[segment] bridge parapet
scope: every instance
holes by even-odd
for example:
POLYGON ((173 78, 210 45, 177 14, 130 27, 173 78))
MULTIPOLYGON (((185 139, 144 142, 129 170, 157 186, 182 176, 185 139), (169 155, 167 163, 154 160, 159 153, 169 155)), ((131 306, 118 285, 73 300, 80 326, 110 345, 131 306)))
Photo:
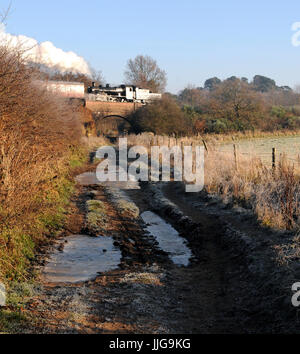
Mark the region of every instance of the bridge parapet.
POLYGON ((122 103, 118 102, 103 102, 91 101, 87 101, 86 104, 87 108, 98 115, 102 115, 104 116, 111 115, 115 115, 125 117, 132 113, 133 112, 137 109, 143 105, 139 103, 134 103, 126 102, 122 103))

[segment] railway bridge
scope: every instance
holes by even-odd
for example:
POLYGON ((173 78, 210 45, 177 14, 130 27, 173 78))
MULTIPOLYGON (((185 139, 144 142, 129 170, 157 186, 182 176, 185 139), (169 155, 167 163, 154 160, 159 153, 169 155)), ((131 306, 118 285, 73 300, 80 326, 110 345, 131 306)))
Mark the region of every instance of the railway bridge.
POLYGON ((118 135, 121 131, 128 130, 130 126, 130 122, 126 118, 137 109, 143 105, 141 103, 119 102, 108 102, 86 101, 86 106, 93 114, 94 120, 96 124, 96 130, 98 134, 111 135, 118 135))
POLYGON ((115 115, 123 117, 126 117, 137 109, 143 105, 139 103, 134 103, 126 102, 122 103, 118 102, 104 102, 90 101, 86 101, 86 107, 90 110, 95 114, 103 116, 107 116, 111 115, 111 116, 115 115))

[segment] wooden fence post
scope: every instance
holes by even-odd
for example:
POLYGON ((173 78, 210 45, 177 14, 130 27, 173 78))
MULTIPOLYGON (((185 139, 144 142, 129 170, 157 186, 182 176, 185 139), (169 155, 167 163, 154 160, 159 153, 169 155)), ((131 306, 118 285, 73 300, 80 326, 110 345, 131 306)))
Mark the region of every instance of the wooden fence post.
POLYGON ((272 148, 272 169, 275 170, 276 168, 276 149, 274 148, 272 148))
POLYGON ((196 173, 196 146, 195 142, 193 142, 191 143, 192 151, 192 172, 195 173, 196 173))
POLYGON ((234 150, 234 153, 235 167, 236 172, 238 170, 238 166, 237 153, 237 149, 235 143, 233 146, 234 150))
POLYGON ((181 141, 181 146, 182 156, 184 153, 184 147, 185 145, 183 141, 181 141))
POLYGON ((203 144, 207 153, 208 153, 208 148, 206 143, 204 139, 202 139, 203 144))

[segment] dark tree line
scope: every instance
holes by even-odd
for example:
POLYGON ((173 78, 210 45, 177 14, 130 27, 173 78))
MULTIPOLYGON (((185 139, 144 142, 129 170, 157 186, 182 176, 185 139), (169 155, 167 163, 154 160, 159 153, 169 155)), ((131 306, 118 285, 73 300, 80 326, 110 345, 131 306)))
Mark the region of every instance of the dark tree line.
POLYGON ((158 134, 171 134, 188 135, 200 133, 228 133, 238 131, 261 130, 268 131, 284 129, 300 129, 300 95, 287 86, 278 87, 275 81, 264 76, 256 75, 250 83, 246 77, 238 78, 234 76, 222 81, 216 77, 206 80, 203 87, 187 87, 177 95, 166 93, 162 101, 154 103, 143 108, 131 116, 135 129, 139 131, 151 131, 158 134))

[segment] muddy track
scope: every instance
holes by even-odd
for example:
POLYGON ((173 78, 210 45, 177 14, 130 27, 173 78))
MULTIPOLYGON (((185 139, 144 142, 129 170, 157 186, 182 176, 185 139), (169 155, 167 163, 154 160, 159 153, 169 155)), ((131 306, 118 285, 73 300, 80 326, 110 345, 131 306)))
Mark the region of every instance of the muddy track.
POLYGON ((148 184, 143 185, 142 191, 129 191, 130 196, 142 210, 152 210, 163 217, 176 229, 180 232, 181 236, 187 239, 194 256, 190 266, 186 268, 175 268, 172 273, 177 284, 187 284, 190 290, 184 295, 183 311, 190 316, 193 326, 192 333, 245 333, 249 330, 241 328, 243 313, 237 311, 237 305, 234 300, 239 297, 240 275, 236 270, 236 263, 232 261, 229 253, 224 250, 219 241, 220 236, 224 229, 220 220, 214 216, 210 216, 200 212, 183 200, 173 188, 173 183, 165 184, 164 188, 156 190, 156 186, 149 188, 148 184), (153 195, 153 189, 160 192, 156 198, 153 195), (236 290, 235 297, 228 288, 236 290), (228 274, 232 276, 228 282, 228 274))
MULTIPOLYGON (((119 270, 104 273, 95 280, 74 285, 62 284, 43 284, 42 290, 29 306, 33 309, 36 316, 41 319, 35 326, 35 331, 51 333, 236 333, 240 331, 232 303, 226 298, 224 273, 228 271, 228 265, 223 253, 216 245, 217 229, 213 220, 202 219, 200 224, 198 219, 183 231, 182 225, 170 217, 165 217, 181 234, 189 239, 195 258, 190 266, 186 268, 176 266, 168 259, 167 255, 156 247, 155 241, 146 235, 141 221, 135 221, 121 217, 115 210, 104 190, 97 186, 91 186, 82 191, 77 202, 79 214, 84 213, 83 202, 97 192, 96 198, 106 203, 109 217, 111 221, 108 233, 113 234, 122 252, 122 259, 119 270), (191 242, 191 234, 195 241, 191 242)), ((140 190, 126 192, 139 207, 141 212, 152 208, 148 201, 149 194, 146 187, 140 190)), ((187 210, 182 211, 190 216, 187 210)))
MULTIPOLYGON (((231 308, 230 312, 235 315, 233 317, 239 326, 238 333, 299 333, 300 326, 297 311, 291 304, 291 286, 299 277, 298 257, 289 259, 292 250, 298 247, 298 238, 294 233, 270 229, 262 226, 251 211, 235 206, 224 205, 219 197, 210 195, 204 192, 199 194, 185 193, 184 186, 180 183, 164 183, 159 188, 168 199, 177 205, 184 214, 189 216, 195 221, 208 225, 208 229, 204 236, 203 250, 207 247, 208 254, 219 258, 218 265, 220 280, 224 295, 223 301, 231 308)), ((210 268, 210 261, 205 265, 210 268)))
MULTIPOLYGON (((258 232, 258 226, 244 220, 236 222, 237 218, 230 212, 223 214, 217 209, 209 209, 199 195, 183 193, 182 186, 175 183, 152 185, 154 184, 141 184, 141 189, 123 191, 125 195, 139 207, 140 213, 152 210, 173 226, 187 242, 193 254, 190 265, 186 267, 175 266, 166 252, 162 251, 154 238, 146 232, 146 226, 141 219, 127 216, 119 212, 108 189, 98 185, 78 186, 78 192, 73 201, 66 234, 89 234, 85 221, 86 217, 86 202, 90 200, 100 200, 105 206, 108 223, 103 236, 112 236, 115 244, 121 251, 122 256, 118 269, 100 273, 95 280, 73 284, 63 283, 48 283, 42 278, 35 295, 29 302, 25 311, 32 319, 32 323, 23 330, 30 333, 198 333, 275 333, 296 331, 293 314, 281 301, 278 281, 270 283, 265 269, 275 269, 271 260, 272 256, 264 263, 251 268, 248 261, 253 252, 261 252, 263 244, 265 253, 266 245, 264 240, 260 248, 250 245, 241 250, 232 241, 236 232, 231 226, 253 234, 258 232), (261 275, 258 268, 263 268, 261 275), (265 291, 272 292, 266 296, 265 291)), ((56 241, 55 247, 63 249, 66 238, 56 241)), ((47 262, 43 253, 40 257, 42 266, 47 262)), ((286 273, 276 273, 285 278, 286 273)))

